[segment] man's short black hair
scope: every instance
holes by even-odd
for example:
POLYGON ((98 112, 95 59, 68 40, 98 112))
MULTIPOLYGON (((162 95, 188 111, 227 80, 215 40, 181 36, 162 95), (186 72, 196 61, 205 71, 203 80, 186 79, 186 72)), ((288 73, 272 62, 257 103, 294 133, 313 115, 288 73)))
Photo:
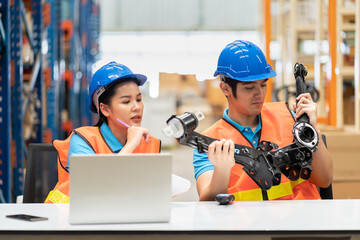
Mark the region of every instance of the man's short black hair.
POLYGON ((221 81, 223 81, 228 84, 231 88, 234 98, 238 97, 237 96, 236 91, 237 87, 237 83, 239 83, 239 81, 233 79, 226 76, 221 76, 221 81))
MULTIPOLYGON (((231 87, 234 98, 238 97, 237 96, 236 92, 237 86, 238 83, 242 81, 240 81, 236 80, 228 77, 229 76, 221 76, 221 81, 223 81, 229 85, 231 87)), ((243 82, 241 83, 248 84, 249 84, 253 82, 254 81, 250 81, 248 82, 243 82)), ((265 82, 269 80, 267 79, 263 79, 264 80, 261 80, 265 82)))

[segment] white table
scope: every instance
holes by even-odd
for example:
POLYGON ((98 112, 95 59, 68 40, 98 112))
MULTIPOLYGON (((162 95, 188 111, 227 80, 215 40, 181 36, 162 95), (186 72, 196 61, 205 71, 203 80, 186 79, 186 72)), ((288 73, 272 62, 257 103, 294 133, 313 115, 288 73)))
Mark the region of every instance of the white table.
POLYGON ((199 239, 233 239, 235 235, 247 239, 271 239, 271 237, 284 237, 288 239, 295 236, 318 237, 328 236, 343 237, 353 237, 350 239, 360 239, 360 200, 316 200, 312 201, 277 201, 255 202, 236 202, 231 205, 219 205, 215 202, 172 202, 171 220, 167 223, 116 224, 69 225, 68 221, 69 217, 69 204, 0 204, 0 239, 58 239, 114 239, 120 236, 130 239, 170 239, 188 239, 192 237, 199 239), (48 217, 48 221, 34 222, 28 222, 5 218, 11 214, 27 214, 48 217))

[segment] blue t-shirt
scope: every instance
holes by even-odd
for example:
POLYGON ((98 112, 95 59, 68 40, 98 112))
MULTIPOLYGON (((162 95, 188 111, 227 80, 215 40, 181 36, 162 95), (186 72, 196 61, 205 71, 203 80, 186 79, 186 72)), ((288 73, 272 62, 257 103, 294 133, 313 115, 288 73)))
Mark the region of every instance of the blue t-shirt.
MULTIPOLYGON (((69 170, 69 160, 71 155, 74 154, 95 154, 95 153, 92 149, 81 137, 74 133, 71 137, 70 141, 69 152, 66 167, 67 170, 69 170)), ((119 142, 110 129, 106 123, 103 123, 100 128, 100 130, 105 140, 108 145, 112 150, 114 153, 118 153, 123 147, 121 143, 119 142)))
MULTIPOLYGON (((256 149, 261 129, 260 113, 258 116, 259 122, 254 132, 249 126, 246 127, 242 126, 231 119, 229 118, 228 113, 228 108, 224 110, 223 117, 226 120, 234 126, 240 131, 244 134, 244 135, 254 146, 256 149)), ((203 173, 210 170, 213 170, 214 168, 213 164, 209 161, 208 156, 206 153, 199 153, 196 148, 193 151, 193 164, 195 173, 195 177, 196 179, 203 173)))

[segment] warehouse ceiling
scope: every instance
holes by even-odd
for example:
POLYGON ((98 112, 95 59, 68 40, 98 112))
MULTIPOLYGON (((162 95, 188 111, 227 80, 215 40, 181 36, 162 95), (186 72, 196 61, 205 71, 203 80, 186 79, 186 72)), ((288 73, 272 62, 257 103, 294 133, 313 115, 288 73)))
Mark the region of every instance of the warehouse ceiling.
POLYGON ((101 17, 101 31, 192 31, 196 30, 215 31, 250 31, 257 30, 262 21, 259 12, 261 12, 259 0, 180 0, 117 0, 107 0, 105 1, 100 1, 101 17))

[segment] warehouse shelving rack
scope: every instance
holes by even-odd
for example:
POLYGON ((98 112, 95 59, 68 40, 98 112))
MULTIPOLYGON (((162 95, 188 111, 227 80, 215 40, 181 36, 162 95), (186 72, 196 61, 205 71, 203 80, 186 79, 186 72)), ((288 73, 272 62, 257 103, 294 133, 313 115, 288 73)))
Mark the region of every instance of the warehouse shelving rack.
POLYGON ((336 11, 336 34, 337 36, 336 41, 338 45, 336 53, 336 59, 337 67, 339 71, 337 75, 337 89, 336 100, 337 104, 336 113, 336 127, 344 127, 344 118, 343 114, 344 110, 343 103, 344 105, 343 96, 344 87, 343 84, 344 82, 348 82, 352 83, 354 79, 354 66, 347 66, 344 62, 344 53, 343 46, 345 46, 346 41, 349 41, 349 38, 343 36, 355 31, 355 23, 347 23, 346 20, 348 18, 355 18, 355 8, 351 8, 345 7, 343 0, 337 0, 336 11))
POLYGON ((58 29, 59 25, 59 5, 57 0, 46 0, 43 7, 44 21, 43 39, 46 39, 47 47, 46 52, 43 51, 45 59, 43 69, 44 82, 46 91, 46 122, 44 132, 44 143, 51 143, 52 139, 57 139, 61 136, 60 123, 61 123, 60 112, 61 107, 59 102, 60 92, 60 81, 59 76, 60 72, 59 61, 59 53, 58 49, 59 43, 58 39, 59 33, 58 29))
POLYGON ((10 81, 11 89, 10 95, 11 103, 8 107, 11 111, 11 125, 8 126, 12 132, 11 145, 10 143, 11 158, 6 160, 12 163, 12 178, 5 179, 12 185, 12 195, 5 197, 6 201, 10 202, 23 193, 25 158, 27 154, 26 142, 42 142, 43 138, 42 127, 42 104, 38 104, 42 99, 42 57, 41 48, 42 40, 41 36, 42 28, 42 8, 41 1, 26 1, 16 0, 10 2, 10 37, 8 41, 10 45, 11 53, 10 63, 11 75, 10 81), (22 24, 24 24, 25 32, 31 51, 34 55, 34 61, 24 64, 22 60, 22 54, 23 42, 25 37, 22 33, 22 24), (34 114, 31 116, 36 116, 32 123, 32 131, 27 139, 24 138, 24 122, 27 114, 34 114), (24 74, 25 70, 29 73, 26 78, 28 87, 26 93, 24 93, 24 74), (31 10, 32 24, 28 22, 26 15, 26 8, 31 10))
POLYGON ((64 60, 64 69, 61 73, 62 80, 65 84, 65 106, 63 110, 63 130, 69 134, 73 128, 79 126, 78 118, 79 108, 78 102, 79 90, 79 81, 77 73, 77 64, 80 62, 79 55, 75 53, 80 49, 77 28, 78 30, 79 9, 77 8, 80 0, 63 0, 61 3, 61 32, 60 36, 61 42, 60 48, 61 46, 60 58, 64 60))
MULTIPOLYGON (((92 67, 99 49, 91 47, 98 43, 99 29, 99 14, 95 14, 98 10, 98 4, 94 1, 81 0, 81 6, 79 1, 68 1, 73 8, 71 14, 84 14, 79 17, 88 20, 80 26, 76 25, 73 29, 62 29, 64 16, 68 8, 59 0, 7 0, 0 3, 1 20, 0 25, 0 129, 1 138, 0 143, 0 202, 13 202, 23 191, 23 179, 28 144, 38 142, 49 142, 53 139, 63 139, 67 136, 64 130, 65 120, 74 123, 73 127, 92 123, 87 101, 87 86, 92 74, 92 67), (67 53, 71 60, 66 59, 64 49, 66 41, 62 41, 66 30, 72 30, 77 35, 78 40, 74 39, 77 49, 75 49, 73 42, 70 44, 71 50, 67 53), (29 42, 30 48, 35 57, 33 62, 23 63, 23 41, 29 42), (29 138, 24 132, 26 125, 25 120, 30 118, 26 114, 33 114, 32 131, 29 138), (68 69, 73 70, 70 75, 74 76, 73 84, 66 86, 69 74, 68 69), (72 111, 70 118, 64 118, 64 111, 72 111), (69 92, 75 93, 69 102, 69 92), (25 33, 21 32, 24 27, 26 29, 25 33), (32 13, 29 21, 29 13, 32 13)), ((75 19, 71 19, 72 24, 76 23, 75 19)))
POLYGON ((98 55, 99 27, 99 6, 96 1, 90 0, 72 1, 62 1, 62 12, 61 23, 63 44, 61 47, 61 58, 65 59, 65 70, 62 75, 63 80, 66 84, 65 90, 67 98, 65 103, 66 107, 63 129, 68 133, 74 128, 84 125, 92 125, 92 115, 88 108, 88 85, 92 75, 92 67, 98 55))
POLYGON ((353 117, 354 125, 356 130, 360 132, 360 124, 359 113, 360 109, 359 98, 359 70, 360 66, 359 61, 359 40, 360 30, 359 28, 360 24, 359 22, 360 14, 358 10, 360 6, 360 1, 358 0, 347 1, 343 0, 337 0, 336 11, 333 15, 336 15, 336 40, 337 44, 336 53, 336 59, 338 71, 337 76, 337 96, 336 127, 342 127, 345 125, 344 116, 349 110, 355 113, 353 117), (344 90, 343 87, 345 82, 353 86, 354 86, 354 98, 355 100, 353 109, 344 109, 343 94, 344 90), (348 61, 347 65, 345 61, 345 55, 348 61), (346 47, 347 51, 343 51, 346 47))
POLYGON ((10 7, 9 2, 5 1, 0 3, 0 55, 0 124, 0 132, 1 136, 0 145, 0 202, 9 201, 11 194, 11 181, 8 180, 11 179, 10 146, 11 135, 10 130, 11 121, 10 114, 10 109, 9 107, 11 102, 10 95, 10 47, 8 43, 8 39, 10 38, 10 7))
MULTIPOLYGON (((13 168, 13 190, 15 195, 21 195, 23 190, 24 153, 23 148, 24 143, 23 132, 23 98, 23 72, 22 49, 22 44, 16 44, 21 42, 23 37, 22 30, 22 18, 25 20, 24 7, 21 1, 14 1, 10 6, 10 34, 11 58, 10 62, 11 74, 11 125, 12 136, 11 149, 12 153, 16 153, 11 155, 11 161, 17 163, 13 168)), ((30 39, 32 40, 32 36, 28 33, 30 39)), ((28 25, 25 30, 29 30, 28 25)))
POLYGON ((79 25, 79 32, 81 37, 82 55, 81 69, 82 75, 81 81, 80 96, 80 116, 83 116, 80 120, 82 125, 91 125, 93 122, 93 115, 90 111, 88 107, 88 91, 87 86, 89 85, 92 75, 92 69, 93 63, 98 60, 99 44, 100 20, 100 12, 99 7, 94 0, 82 0, 81 3, 79 25))
POLYGON ((292 68, 296 62, 302 62, 308 69, 308 74, 306 78, 309 81, 314 81, 315 77, 314 71, 315 67, 314 59, 315 55, 306 54, 301 51, 302 44, 307 40, 316 40, 319 45, 320 40, 315 36, 321 31, 325 30, 316 28, 323 22, 319 18, 319 14, 311 14, 323 8, 321 4, 323 0, 310 1, 308 0, 277 0, 272 2, 276 5, 273 40, 278 42, 279 49, 281 49, 279 55, 276 60, 276 66, 278 71, 278 75, 276 83, 276 87, 279 87, 288 84, 294 83, 292 68), (304 16, 301 14, 308 13, 304 16))
MULTIPOLYGON (((273 65, 270 56, 270 43, 272 39, 272 28, 271 7, 271 0, 263 0, 263 10, 264 16, 263 20, 264 26, 264 32, 265 52, 265 56, 270 65, 273 65)), ((275 85, 272 81, 274 80, 270 79, 267 84, 267 93, 265 97, 265 101, 267 102, 271 102, 272 101, 274 86, 275 85)))
MULTIPOLYGON (((355 47, 354 71, 355 92, 354 97, 355 95, 355 129, 360 132, 360 12, 358 11, 357 10, 355 17, 355 47)), ((360 10, 360 0, 356 0, 356 9, 360 10)))
POLYGON ((289 84, 293 79, 291 68, 296 61, 307 62, 305 65, 310 66, 309 73, 306 79, 309 80, 313 79, 315 87, 319 90, 320 94, 318 117, 318 122, 336 128, 341 129, 345 127, 344 120, 344 99, 343 88, 344 84, 353 84, 355 89, 354 99, 355 99, 354 110, 355 114, 354 119, 354 128, 360 132, 360 80, 359 71, 360 65, 359 61, 360 29, 359 17, 360 0, 318 0, 314 1, 300 0, 273 0, 272 3, 276 6, 274 26, 275 32, 273 40, 278 42, 281 50, 281 56, 276 59, 276 69, 278 73, 276 80, 276 88, 285 84, 289 84), (354 65, 343 65, 344 53, 343 49, 344 43, 344 35, 349 36, 348 32, 353 33, 351 41, 354 41, 355 51, 352 51, 354 60, 354 65), (301 41, 307 39, 314 40, 316 44, 315 55, 304 57, 300 50, 299 45, 301 41), (307 3, 308 7, 304 8, 306 15, 310 15, 306 12, 307 8, 312 10, 310 17, 312 21, 306 23, 305 17, 299 14, 299 3, 307 3), (328 41, 328 49, 324 48, 322 44, 324 41, 328 41))

